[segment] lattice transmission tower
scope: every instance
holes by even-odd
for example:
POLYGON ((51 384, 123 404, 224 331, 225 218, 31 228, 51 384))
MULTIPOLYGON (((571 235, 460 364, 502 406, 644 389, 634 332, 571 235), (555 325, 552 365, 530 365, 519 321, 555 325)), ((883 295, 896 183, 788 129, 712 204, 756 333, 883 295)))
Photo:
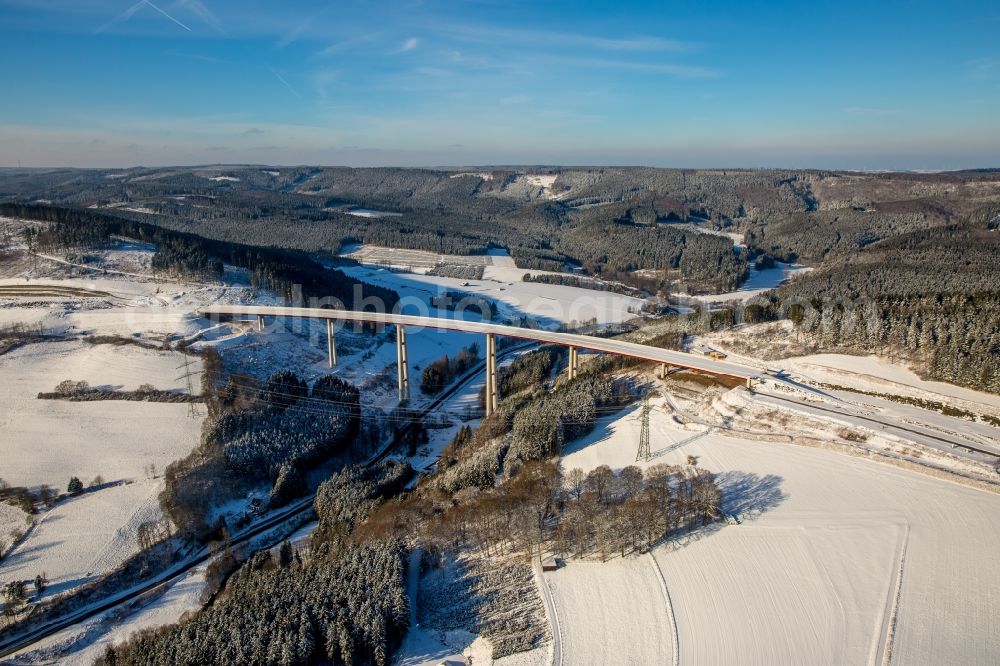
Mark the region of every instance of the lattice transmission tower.
POLYGON ((192 399, 195 395, 193 378, 196 373, 190 369, 190 358, 187 353, 184 353, 185 363, 176 369, 184 369, 184 374, 176 379, 186 379, 186 387, 189 398, 188 405, 188 416, 191 418, 199 418, 201 415, 197 407, 196 402, 192 399))
POLYGON ((644 460, 647 461, 651 458, 650 445, 650 437, 649 422, 650 406, 648 396, 644 399, 641 416, 641 426, 638 451, 637 452, 636 461, 644 460))

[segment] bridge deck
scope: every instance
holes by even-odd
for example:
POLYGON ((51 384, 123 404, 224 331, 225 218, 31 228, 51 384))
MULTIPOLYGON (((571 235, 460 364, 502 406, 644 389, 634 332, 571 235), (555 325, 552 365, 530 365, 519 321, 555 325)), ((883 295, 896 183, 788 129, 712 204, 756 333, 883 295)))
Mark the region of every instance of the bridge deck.
POLYGON ((297 307, 223 305, 207 307, 200 312, 203 316, 216 318, 226 316, 309 318, 325 320, 365 322, 456 331, 474 334, 492 334, 515 338, 568 346, 634 358, 746 381, 761 374, 755 368, 678 351, 670 350, 624 341, 567 333, 464 320, 388 313, 297 307))

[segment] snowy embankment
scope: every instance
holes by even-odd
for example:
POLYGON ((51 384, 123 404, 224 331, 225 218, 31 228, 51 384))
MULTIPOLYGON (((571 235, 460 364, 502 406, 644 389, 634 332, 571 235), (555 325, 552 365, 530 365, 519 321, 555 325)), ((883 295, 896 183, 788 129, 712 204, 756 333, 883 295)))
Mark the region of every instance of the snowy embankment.
POLYGON ((838 385, 864 391, 902 395, 929 400, 938 400, 972 409, 983 410, 1000 416, 1000 395, 991 394, 937 381, 923 380, 905 366, 876 356, 854 356, 842 354, 817 354, 783 359, 774 363, 787 371, 810 381, 838 385))
MULTIPOLYGON (((1000 637, 991 626, 1000 609, 1000 579, 989 573, 1000 546, 1000 496, 828 450, 735 439, 698 426, 681 427, 658 406, 651 415, 653 460, 637 464, 685 464, 688 455, 697 456, 700 466, 717 473, 732 523, 705 529, 653 550, 673 603, 680 664, 751 663, 881 663, 889 651, 895 664, 993 664, 1000 655, 1000 637)), ((564 569, 545 575, 555 590, 562 629, 582 664, 671 663, 670 642, 660 639, 673 631, 659 610, 631 603, 660 589, 657 572, 639 557, 599 564, 570 562, 564 569), (641 653, 620 657, 605 653, 609 642, 641 653), (653 613, 659 618, 653 634, 643 618, 653 613)), ((592 434, 567 447, 562 465, 587 469, 603 463, 618 469, 634 462, 639 426, 637 409, 618 417, 602 420, 592 434)))

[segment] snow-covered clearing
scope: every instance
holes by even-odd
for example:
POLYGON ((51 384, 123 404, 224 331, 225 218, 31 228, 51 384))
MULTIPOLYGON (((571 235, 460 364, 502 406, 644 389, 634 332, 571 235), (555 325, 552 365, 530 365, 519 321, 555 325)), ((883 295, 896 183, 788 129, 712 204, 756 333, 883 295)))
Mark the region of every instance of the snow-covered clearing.
POLYGON ((677 228, 704 234, 730 238, 733 242, 734 248, 741 248, 744 246, 745 234, 738 232, 732 232, 719 230, 692 222, 683 223, 673 222, 669 222, 663 224, 672 228, 677 228))
POLYGON ((451 560, 444 566, 426 571, 420 571, 420 552, 414 549, 409 556, 407 591, 410 601, 410 628, 394 659, 395 666, 437 666, 442 663, 505 666, 539 666, 551 664, 548 624, 543 612, 531 600, 541 603, 534 590, 524 590, 525 582, 521 576, 529 571, 521 561, 515 564, 493 560, 473 565, 468 562, 460 565, 451 560), (511 640, 531 640, 531 636, 538 641, 537 647, 496 659, 492 658, 494 647, 501 647, 511 640), (520 630, 511 631, 507 619, 498 621, 498 616, 507 617, 510 612, 525 614, 529 621, 529 635, 522 634, 520 630), (481 567, 492 567, 489 572, 481 567))
POLYGON ((486 172, 459 172, 459 173, 450 174, 449 178, 470 177, 475 177, 484 180, 493 180, 493 174, 486 172))
POLYGON ((745 301, 750 299, 774 288, 802 273, 813 269, 797 264, 784 264, 777 261, 775 267, 762 269, 751 267, 747 278, 743 284, 735 291, 709 295, 701 295, 688 297, 706 303, 717 303, 729 301, 745 301))
POLYGON ((94 577, 110 571, 138 551, 137 530, 141 523, 158 520, 161 516, 157 497, 162 485, 159 480, 143 480, 90 492, 59 502, 42 515, 36 526, 22 544, 0 563, 0 581, 29 580, 44 572, 50 581, 45 595, 55 594, 75 587, 94 577))
POLYGON ((525 174, 523 177, 526 182, 534 186, 541 188, 547 192, 558 178, 558 174, 525 174))
POLYGON ((413 271, 427 272, 426 270, 442 264, 452 264, 474 266, 485 266, 491 263, 492 257, 485 255, 454 255, 442 254, 421 250, 388 248, 370 245, 359 244, 346 246, 342 249, 340 256, 353 259, 360 263, 384 266, 391 266, 413 271))
POLYGON ((363 208, 353 208, 346 211, 347 214, 359 217, 373 218, 386 217, 402 217, 402 213, 363 208))
POLYGON ((192 372, 200 371, 200 361, 176 352, 166 352, 134 346, 92 345, 74 340, 27 344, 0 357, 0 449, 3 464, 0 473, 11 485, 33 486, 44 484, 63 489, 71 476, 77 476, 85 482, 100 474, 108 481, 143 477, 146 465, 153 464, 160 470, 188 453, 198 443, 201 420, 189 418, 187 404, 120 401, 75 402, 37 399, 37 393, 51 391, 62 380, 86 381, 92 385, 131 390, 146 382, 160 389, 187 389, 179 366, 190 359, 192 372))
MULTIPOLYGON (((1000 579, 990 573, 1000 545, 1000 496, 825 449, 736 439, 699 426, 681 427, 658 406, 651 414, 652 460, 640 464, 685 464, 687 455, 697 456, 700 466, 719 474, 727 514, 736 516, 739 523, 712 527, 653 549, 668 589, 676 622, 680 664, 881 663, 889 650, 896 664, 993 664, 1000 658, 1000 637, 992 623, 1000 609, 1000 579)), ((624 602, 660 590, 656 571, 641 557, 596 564, 571 562, 563 569, 547 575, 559 604, 561 628, 579 657, 568 664, 671 663, 670 627, 660 615, 654 632, 642 624, 642 618, 663 608, 624 602), (625 658, 604 652, 609 641, 640 651, 625 658), (600 601, 618 612, 605 612, 594 605, 600 601)), ((600 421, 594 433, 566 447, 562 466, 588 469, 602 463, 618 468, 634 463, 639 427, 638 409, 600 421)))

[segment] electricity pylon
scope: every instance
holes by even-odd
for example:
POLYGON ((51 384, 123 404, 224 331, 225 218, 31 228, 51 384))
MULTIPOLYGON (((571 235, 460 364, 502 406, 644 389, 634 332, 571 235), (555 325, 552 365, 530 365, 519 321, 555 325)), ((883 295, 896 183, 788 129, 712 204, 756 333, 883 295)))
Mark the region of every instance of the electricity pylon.
POLYGON ((192 378, 196 374, 190 368, 190 358, 186 352, 182 352, 185 360, 183 365, 178 366, 177 370, 183 368, 185 372, 179 379, 184 378, 186 382, 187 393, 189 397, 188 402, 188 416, 191 418, 199 418, 200 414, 195 402, 192 398, 194 397, 194 386, 192 378))
POLYGON ((651 458, 650 445, 649 416, 650 408, 648 397, 644 399, 641 417, 642 418, 639 443, 636 459, 636 461, 642 460, 647 461, 651 458))

